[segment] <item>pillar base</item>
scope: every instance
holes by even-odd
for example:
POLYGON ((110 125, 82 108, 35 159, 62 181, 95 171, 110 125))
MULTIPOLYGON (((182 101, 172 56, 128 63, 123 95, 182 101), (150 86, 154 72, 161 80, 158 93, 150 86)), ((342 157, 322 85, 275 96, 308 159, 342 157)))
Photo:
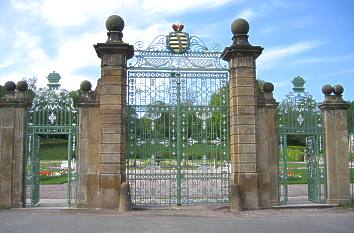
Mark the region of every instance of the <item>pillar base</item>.
POLYGON ((259 204, 258 187, 258 181, 259 173, 237 173, 236 172, 234 181, 238 181, 239 187, 240 185, 241 203, 241 208, 245 210, 253 210, 258 209, 260 208, 259 204))
POLYGON ((99 194, 100 208, 105 209, 118 209, 119 207, 120 192, 123 175, 121 174, 108 174, 102 173, 100 174, 99 183, 99 194))

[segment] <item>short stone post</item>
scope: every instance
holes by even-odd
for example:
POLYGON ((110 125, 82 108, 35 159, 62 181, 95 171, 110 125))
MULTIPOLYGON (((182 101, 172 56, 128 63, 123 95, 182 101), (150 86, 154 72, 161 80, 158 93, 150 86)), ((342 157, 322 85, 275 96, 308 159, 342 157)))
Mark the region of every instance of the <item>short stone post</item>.
POLYGON ((127 44, 122 41, 123 34, 124 22, 120 16, 112 15, 107 19, 106 24, 108 39, 106 43, 99 43, 94 46, 98 57, 101 58, 101 77, 98 83, 96 92, 99 101, 100 129, 99 151, 100 167, 100 171, 98 184, 99 188, 99 195, 98 200, 100 208, 109 209, 118 209, 119 207, 121 184, 126 181, 126 142, 125 121, 124 123, 126 104, 127 62, 134 54, 134 49, 132 45, 127 44))
POLYGON ((259 163, 259 167, 260 175, 259 180, 260 206, 263 208, 269 208, 279 204, 278 169, 277 146, 277 116, 276 109, 278 105, 273 96, 274 87, 272 83, 265 83, 263 86, 264 96, 260 94, 258 98, 257 125, 258 123, 257 132, 257 150, 258 154, 257 159, 259 163))
POLYGON ((80 175, 78 185, 78 207, 94 208, 98 208, 98 177, 100 165, 99 150, 100 122, 99 105, 94 91, 91 91, 92 85, 89 81, 83 81, 80 86, 82 93, 79 102, 79 147, 78 172, 80 175))
MULTIPOLYGON (((237 19, 232 23, 231 30, 233 34, 233 44, 229 47, 225 48, 222 54, 222 59, 229 62, 229 72, 230 78, 229 82, 230 112, 230 132, 231 174, 231 185, 236 184, 240 185, 241 195, 241 205, 243 209, 255 209, 259 208, 258 184, 259 172, 259 168, 257 162, 257 146, 256 135, 257 128, 256 115, 257 107, 256 90, 257 86, 256 79, 256 59, 262 52, 263 48, 259 46, 252 46, 248 41, 248 37, 249 25, 247 21, 243 19, 237 19)), ((230 196, 231 202, 233 198, 238 198, 230 196)))
POLYGON ((325 138, 326 160, 327 186, 327 204, 344 204, 350 202, 350 189, 349 170, 348 141, 347 116, 347 109, 349 108, 349 104, 341 98, 344 88, 340 85, 336 85, 333 87, 327 84, 328 85, 323 86, 322 91, 325 96, 324 102, 320 106, 321 111, 322 109, 324 120, 325 138), (333 91, 334 95, 331 95, 333 91))
POLYGON ((14 82, 10 81, 5 84, 6 95, 0 100, 0 208, 5 208, 20 207, 22 202, 26 201, 23 188, 23 177, 25 149, 25 144, 27 109, 30 104, 29 100, 25 92, 28 88, 27 82, 23 81, 18 82, 16 86, 14 82))

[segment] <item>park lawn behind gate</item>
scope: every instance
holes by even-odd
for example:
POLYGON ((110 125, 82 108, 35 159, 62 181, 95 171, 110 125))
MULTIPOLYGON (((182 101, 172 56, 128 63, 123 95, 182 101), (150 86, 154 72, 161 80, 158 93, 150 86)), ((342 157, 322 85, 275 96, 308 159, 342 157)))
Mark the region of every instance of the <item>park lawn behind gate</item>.
POLYGON ((41 138, 40 153, 40 185, 62 184, 67 183, 67 169, 62 169, 61 167, 62 161, 67 161, 68 145, 68 139, 56 138, 53 139, 49 138, 41 138))

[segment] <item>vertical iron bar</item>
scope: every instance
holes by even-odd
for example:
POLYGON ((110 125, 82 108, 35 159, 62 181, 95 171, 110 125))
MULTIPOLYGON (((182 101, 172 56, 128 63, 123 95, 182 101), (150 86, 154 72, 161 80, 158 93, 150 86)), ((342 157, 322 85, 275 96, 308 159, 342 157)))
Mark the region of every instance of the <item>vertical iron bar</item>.
POLYGON ((67 202, 69 209, 71 206, 71 169, 72 151, 72 136, 70 133, 68 136, 68 162, 67 179, 68 179, 67 184, 67 202))
POLYGON ((181 111, 180 107, 181 103, 181 98, 180 94, 181 90, 180 83, 180 74, 178 73, 176 74, 177 82, 177 104, 176 108, 177 110, 177 205, 181 205, 181 116, 181 111))

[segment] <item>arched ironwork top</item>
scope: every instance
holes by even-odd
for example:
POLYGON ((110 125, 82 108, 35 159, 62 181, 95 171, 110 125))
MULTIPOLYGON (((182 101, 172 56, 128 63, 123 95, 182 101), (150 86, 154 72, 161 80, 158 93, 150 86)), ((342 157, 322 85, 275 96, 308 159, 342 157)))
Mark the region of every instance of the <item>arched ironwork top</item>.
POLYGON ((64 89, 60 88, 59 79, 60 81, 60 75, 54 72, 49 74, 47 78, 49 82, 45 88, 41 88, 37 91, 31 107, 29 111, 28 126, 31 127, 44 127, 43 129, 45 132, 46 127, 63 127, 67 126, 70 127, 78 125, 77 119, 78 110, 74 107, 73 100, 70 96, 68 91, 64 89))
POLYGON ((305 81, 302 77, 298 76, 291 80, 294 86, 292 89, 281 102, 278 109, 278 121, 279 131, 283 130, 289 133, 303 133, 305 134, 320 130, 322 130, 323 126, 322 121, 322 116, 315 99, 310 93, 306 92, 304 87, 305 81))
POLYGON ((207 47, 203 41, 197 36, 191 35, 181 30, 185 27, 180 24, 174 25, 173 26, 174 31, 169 33, 168 35, 160 35, 154 38, 152 42, 145 48, 142 41, 135 42, 135 55, 129 64, 129 69, 139 69, 144 68, 160 70, 163 69, 175 69, 184 70, 203 69, 211 71, 227 71, 227 63, 220 59, 221 51, 221 47, 218 43, 213 44, 211 49, 207 47))

